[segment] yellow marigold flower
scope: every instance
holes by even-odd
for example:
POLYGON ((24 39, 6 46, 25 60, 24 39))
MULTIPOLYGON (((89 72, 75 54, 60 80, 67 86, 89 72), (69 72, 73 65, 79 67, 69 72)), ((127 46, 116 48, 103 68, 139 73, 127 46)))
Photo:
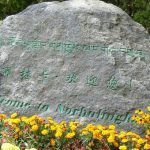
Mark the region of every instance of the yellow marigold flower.
POLYGON ((62 125, 66 126, 66 122, 64 121, 63 121, 59 124, 62 125))
POLYGON ((6 119, 5 118, 4 123, 9 123, 10 119, 6 119))
POLYGON ((150 135, 145 135, 146 140, 147 139, 150 139, 150 135))
POLYGON ((36 122, 37 121, 33 120, 28 123, 32 126, 36 124, 36 122))
POLYGON ((135 150, 139 150, 141 149, 135 148, 132 149, 135 150))
POLYGON ((145 114, 145 119, 149 119, 150 117, 150 115, 149 114, 145 114))
POLYGON ((116 127, 113 125, 109 125, 109 129, 114 130, 115 130, 116 127))
POLYGON ((30 131, 37 131, 38 129, 38 125, 34 125, 32 126, 30 131))
POLYGON ((129 136, 133 136, 135 134, 132 132, 127 132, 126 135, 129 136))
POLYGON ((140 118, 142 119, 139 119, 138 124, 144 124, 144 122, 145 124, 144 119, 140 118))
POLYGON ((21 120, 18 118, 14 119, 13 118, 12 123, 18 124, 21 123, 21 120))
POLYGON ((19 133, 20 136, 24 134, 23 133, 21 130, 19 133))
POLYGON ((102 125, 97 125, 97 128, 102 131, 104 128, 102 125))
POLYGON ((148 105, 147 110, 150 111, 150 106, 149 107, 148 105))
POLYGON ((47 117, 47 120, 53 120, 52 117, 47 117))
POLYGON ((68 133, 65 137, 65 138, 70 139, 74 137, 75 136, 75 132, 70 132, 72 133, 68 133))
POLYGON ((48 134, 48 130, 42 130, 41 133, 43 135, 47 135, 48 134))
POLYGON ((50 124, 45 124, 44 127, 46 128, 50 127, 50 124))
MULTIPOLYGON (((142 138, 141 137, 141 136, 135 133, 134 134, 132 137, 136 137, 138 139, 142 138)), ((144 140, 144 139, 143 138, 143 140, 144 140)))
POLYGON ((13 119, 16 117, 17 117, 18 114, 17 113, 13 113, 11 116, 12 120, 13 119))
POLYGON ((138 140, 137 138, 136 138, 132 138, 132 141, 135 141, 137 144, 138 140))
POLYGON ((20 128, 16 127, 15 131, 17 134, 20 130, 20 128))
POLYGON ((25 123, 28 118, 25 116, 22 116, 21 118, 22 122, 23 120, 25 123))
POLYGON ((40 123, 44 123, 44 119, 43 121, 42 117, 37 117, 37 119, 38 119, 40 123))
POLYGON ((94 145, 93 141, 88 144, 89 147, 93 147, 94 145))
POLYGON ((82 135, 86 135, 90 132, 87 131, 82 131, 82 135))
POLYGON ((18 126, 15 124, 10 125, 14 128, 16 128, 18 126))
POLYGON ((135 111, 136 114, 140 114, 140 115, 145 113, 140 109, 139 109, 135 111))
POLYGON ((73 131, 75 131, 77 128, 77 126, 73 125, 69 127, 71 128, 70 129, 73 131))
POLYGON ((54 139, 53 138, 50 140, 50 144, 53 146, 55 146, 56 143, 54 139))
POLYGON ((52 120, 48 120, 50 124, 54 124, 56 123, 52 120))
POLYGON ((109 130, 110 135, 111 134, 115 134, 117 132, 114 130, 109 130))
POLYGON ((142 145, 138 143, 134 146, 137 148, 140 148, 141 146, 142 145))
POLYGON ((89 132, 93 132, 96 128, 94 127, 90 127, 88 128, 89 132))
POLYGON ((62 131, 61 130, 57 130, 55 134, 55 137, 58 138, 62 136, 62 131))
POLYGON ((112 135, 110 135, 107 139, 107 140, 109 143, 113 143, 115 141, 115 137, 112 135))
POLYGON ((78 121, 74 121, 74 125, 75 123, 76 125, 80 123, 78 121))
POLYGON ((121 142, 124 143, 128 142, 128 139, 122 139, 121 142))
POLYGON ((118 142, 114 141, 113 144, 115 147, 119 147, 119 146, 118 142))
POLYGON ((143 139, 139 139, 137 143, 140 144, 144 144, 142 143, 147 142, 143 139))
POLYGON ((145 150, 150 150, 150 144, 145 144, 144 147, 145 150))
POLYGON ((6 115, 4 114, 0 114, 0 119, 5 119, 6 117, 6 115))
POLYGON ((111 133, 107 130, 103 130, 102 133, 102 135, 109 135, 111 133))
POLYGON ((34 115, 29 118, 32 120, 36 120, 34 119, 40 118, 36 115, 34 115))
POLYGON ((18 139, 19 136, 16 134, 14 136, 15 139, 18 139))
POLYGON ((69 125, 70 126, 74 125, 74 122, 70 122, 69 125))
POLYGON ((9 143, 4 143, 3 145, 2 143, 1 149, 4 150, 20 150, 20 148, 16 146, 9 143))
POLYGON ((127 150, 127 146, 125 145, 121 145, 123 146, 119 146, 119 149, 122 150, 127 150))
POLYGON ((126 133, 123 131, 122 130, 118 136, 119 138, 123 138, 126 137, 126 133))
POLYGON ((136 120, 137 116, 135 115, 133 115, 131 119, 134 120, 136 120))
POLYGON ((150 135, 150 130, 146 130, 146 134, 149 135, 150 135))
POLYGON ((29 118, 24 121, 26 124, 30 124, 30 119, 29 118))
POLYGON ((56 129, 56 127, 52 125, 51 127, 50 127, 52 131, 55 131, 56 129))
POLYGON ((102 136, 99 131, 100 130, 97 130, 93 131, 93 139, 95 139, 102 140, 102 136))

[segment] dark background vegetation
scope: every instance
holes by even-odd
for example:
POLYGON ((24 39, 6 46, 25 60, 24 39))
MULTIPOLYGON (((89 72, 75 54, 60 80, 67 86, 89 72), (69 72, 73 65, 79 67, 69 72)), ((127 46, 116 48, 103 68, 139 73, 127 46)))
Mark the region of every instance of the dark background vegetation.
MULTIPOLYGON (((117 6, 118 6, 128 13, 134 20, 142 24, 149 32, 150 34, 150 0, 102 0, 108 3, 111 3, 117 6)), ((14 14, 19 12, 26 8, 28 6, 32 4, 35 4, 40 2, 49 1, 54 1, 52 0, 0 0, 0 20, 3 20, 6 16, 14 14)), ((63 0, 56 0, 59 1, 65 1, 63 0)))

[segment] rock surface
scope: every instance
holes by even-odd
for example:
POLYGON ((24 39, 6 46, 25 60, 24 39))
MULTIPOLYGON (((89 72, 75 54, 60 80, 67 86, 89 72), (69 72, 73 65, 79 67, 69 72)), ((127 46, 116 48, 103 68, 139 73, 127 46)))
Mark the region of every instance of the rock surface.
POLYGON ((131 126, 130 115, 138 108, 145 108, 150 102, 150 37, 146 30, 139 24, 133 21, 126 13, 116 6, 97 0, 71 0, 63 2, 46 2, 29 6, 25 10, 18 14, 7 17, 0 26, 0 111, 8 114, 15 111, 21 114, 31 115, 36 113, 45 116, 51 115, 57 120, 71 120, 77 119, 83 122, 90 122, 106 124, 115 123, 124 128, 131 126))

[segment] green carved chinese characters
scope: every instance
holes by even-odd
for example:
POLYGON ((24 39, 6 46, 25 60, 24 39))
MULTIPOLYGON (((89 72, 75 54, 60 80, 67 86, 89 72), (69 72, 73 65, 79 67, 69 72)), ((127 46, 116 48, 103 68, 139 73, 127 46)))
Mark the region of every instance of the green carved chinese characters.
POLYGON ((76 74, 74 73, 70 73, 72 74, 67 75, 66 81, 69 83, 76 83, 78 79, 76 74))
POLYGON ((47 80, 49 76, 49 74, 48 70, 44 69, 42 73, 41 72, 40 76, 42 80, 47 80))
POLYGON ((31 78, 31 73, 29 69, 30 68, 25 68, 21 70, 20 73, 21 80, 27 80, 31 78))
POLYGON ((117 90, 118 88, 118 82, 113 75, 110 79, 111 80, 108 80, 107 84, 107 88, 113 90, 117 90))
POLYGON ((11 75, 12 71, 11 72, 11 67, 6 67, 4 68, 3 69, 2 74, 6 77, 12 76, 11 75))
POLYGON ((94 86, 97 86, 98 85, 98 81, 99 81, 98 77, 97 77, 93 75, 89 75, 91 76, 87 76, 86 80, 86 84, 94 86))
POLYGON ((93 45, 87 44, 83 44, 68 42, 70 43, 59 42, 43 41, 36 39, 38 40, 29 39, 31 40, 18 39, 17 37, 13 37, 3 38, 0 37, 0 47, 8 45, 9 46, 20 46, 24 48, 28 51, 30 51, 38 49, 38 50, 44 48, 53 49, 56 51, 61 51, 69 54, 75 52, 94 52, 103 53, 107 55, 109 53, 113 54, 114 53, 123 53, 129 56, 134 57, 138 57, 143 58, 148 55, 143 51, 145 50, 138 50, 126 48, 109 48, 109 46, 93 45))

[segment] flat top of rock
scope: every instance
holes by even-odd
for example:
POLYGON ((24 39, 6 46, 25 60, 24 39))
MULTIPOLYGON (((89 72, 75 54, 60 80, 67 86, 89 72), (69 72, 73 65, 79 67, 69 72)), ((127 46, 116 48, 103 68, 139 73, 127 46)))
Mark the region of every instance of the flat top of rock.
POLYGON ((68 0, 70 1, 66 1, 59 3, 61 2, 46 2, 42 4, 46 4, 49 5, 49 9, 51 6, 48 4, 53 4, 53 8, 55 3, 57 7, 58 6, 61 6, 65 8, 69 8, 72 9, 70 8, 74 9, 72 8, 78 9, 82 8, 82 9, 84 8, 90 10, 88 9, 92 9, 93 11, 97 9, 102 10, 100 11, 105 11, 117 13, 123 13, 123 12, 120 8, 115 6, 115 5, 105 3, 105 2, 98 0, 68 0))

